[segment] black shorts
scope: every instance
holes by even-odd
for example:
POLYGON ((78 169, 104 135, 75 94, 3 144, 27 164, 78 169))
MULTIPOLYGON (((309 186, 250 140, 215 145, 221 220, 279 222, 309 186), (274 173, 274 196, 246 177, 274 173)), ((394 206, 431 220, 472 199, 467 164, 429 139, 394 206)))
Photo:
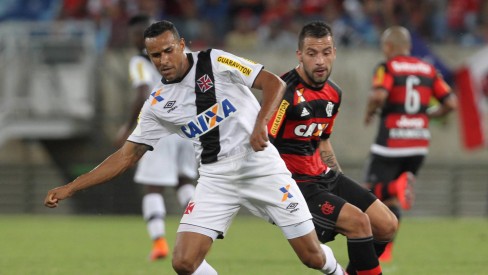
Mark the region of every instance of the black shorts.
POLYGON ((307 202, 307 204, 312 215, 315 227, 319 240, 323 243, 328 242, 333 240, 337 234, 335 227, 340 211, 346 202, 355 206, 365 212, 373 202, 377 199, 373 194, 353 180, 347 177, 344 174, 332 171, 320 177, 314 177, 312 181, 299 182, 298 185, 307 202))
POLYGON ((380 183, 384 183, 388 184, 400 176, 404 172, 410 172, 416 175, 423 163, 425 156, 421 155, 404 157, 386 157, 374 154, 370 154, 367 164, 365 168, 364 182, 372 184, 371 189, 374 190, 375 185, 380 183))

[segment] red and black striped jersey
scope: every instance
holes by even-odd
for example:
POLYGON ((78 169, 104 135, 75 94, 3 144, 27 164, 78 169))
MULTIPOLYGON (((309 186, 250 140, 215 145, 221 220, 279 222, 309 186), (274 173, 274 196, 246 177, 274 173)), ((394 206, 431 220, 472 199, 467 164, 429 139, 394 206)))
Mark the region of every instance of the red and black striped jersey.
POLYGON ((373 153, 386 156, 406 156, 423 154, 427 153, 430 138, 429 121, 426 111, 432 98, 436 99, 441 102, 449 96, 450 88, 444 81, 433 65, 411 56, 397 56, 377 66, 373 79, 373 89, 381 88, 388 92, 387 100, 381 110, 381 119, 377 136, 375 142, 371 148, 373 153))
POLYGON ((308 177, 318 176, 326 171, 327 166, 321 159, 318 146, 321 139, 328 139, 332 131, 335 119, 338 113, 341 101, 341 89, 329 79, 322 88, 314 88, 306 84, 300 77, 295 69, 293 69, 281 77, 287 84, 285 93, 281 104, 268 125, 268 133, 271 141, 278 150, 288 169, 297 181, 302 181, 308 177))

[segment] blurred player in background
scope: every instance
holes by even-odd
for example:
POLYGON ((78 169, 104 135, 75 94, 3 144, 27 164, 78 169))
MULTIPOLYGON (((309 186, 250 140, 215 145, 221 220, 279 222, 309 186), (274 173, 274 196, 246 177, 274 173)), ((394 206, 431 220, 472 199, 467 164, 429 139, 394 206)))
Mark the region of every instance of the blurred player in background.
POLYGON ((298 257, 304 265, 330 275, 344 274, 331 249, 327 246, 319 243, 308 207, 300 191, 274 146, 268 142, 267 124, 283 96, 284 84, 280 78, 264 69, 262 65, 215 48, 198 52, 185 53, 185 41, 170 21, 160 21, 151 25, 144 33, 146 49, 151 60, 163 76, 162 83, 155 87, 142 109, 138 125, 123 146, 94 169, 63 186, 48 191, 44 202, 47 207, 57 207, 60 201, 69 197, 78 191, 103 183, 121 174, 134 164, 161 139, 175 133, 193 142, 200 161, 198 183, 192 200, 188 205, 179 225, 172 261, 173 268, 179 274, 194 274, 213 275, 218 273, 205 259, 216 238, 223 238, 241 207, 245 207, 257 216, 278 226, 298 257), (255 88, 262 91, 263 98, 261 107, 249 88, 255 88), (170 101, 172 108, 166 108, 170 101))
MULTIPOLYGON (((149 258, 153 260, 161 259, 167 256, 169 252, 168 244, 165 238, 165 221, 166 209, 163 195, 164 187, 176 187, 177 198, 179 203, 183 207, 187 205, 193 195, 195 189, 194 182, 197 176, 197 164, 192 143, 174 134, 156 143, 153 152, 149 152, 139 161, 134 178, 135 182, 144 185, 144 195, 142 203, 143 216, 147 224, 147 229, 150 237, 153 241, 153 248, 149 258)), ((129 72, 133 88, 137 91, 132 106, 129 121, 120 129, 117 139, 117 145, 121 146, 133 130, 137 122, 137 118, 144 103, 148 98, 152 88, 161 82, 161 75, 151 62, 146 52, 143 35, 144 31, 152 22, 151 18, 146 15, 136 15, 129 20, 129 35, 132 43, 139 53, 132 57, 129 64, 129 72)), ((168 106, 168 110, 173 106, 168 106)))
POLYGON ((333 240, 339 232, 347 237, 348 255, 351 262, 346 271, 350 274, 377 275, 382 273, 376 250, 382 251, 389 240, 393 238, 397 225, 397 220, 384 204, 359 184, 344 175, 341 170, 329 138, 340 107, 342 93, 339 87, 329 79, 336 56, 336 51, 331 27, 323 22, 317 21, 305 25, 300 33, 297 54, 299 65, 281 77, 288 84, 284 97, 274 117, 267 126, 271 142, 275 145, 303 194, 312 213, 316 231, 320 241, 325 243, 333 240))
MULTIPOLYGON (((379 128, 375 141, 371 147, 370 155, 365 172, 365 185, 379 198, 383 201, 400 220, 401 216, 401 208, 406 210, 410 209, 414 200, 413 184, 418 171, 427 155, 430 137, 429 126, 429 119, 444 116, 457 108, 457 101, 449 86, 445 83, 441 76, 431 64, 414 57, 410 56, 411 42, 410 34, 407 29, 399 26, 394 26, 386 29, 381 38, 382 48, 386 61, 377 66, 374 74, 372 91, 369 96, 364 123, 368 126, 376 115, 380 117, 379 128), (441 104, 433 107, 428 107, 432 97, 436 98, 441 104)), ((391 260, 392 241, 387 247, 380 260, 386 262, 391 260)))

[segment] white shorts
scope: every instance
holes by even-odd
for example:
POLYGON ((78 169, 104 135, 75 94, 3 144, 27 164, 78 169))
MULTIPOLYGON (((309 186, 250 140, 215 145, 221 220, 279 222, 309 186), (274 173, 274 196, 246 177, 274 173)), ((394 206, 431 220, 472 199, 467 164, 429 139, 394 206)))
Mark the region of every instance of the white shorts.
POLYGON ((274 146, 269 145, 266 150, 259 152, 245 152, 211 164, 204 164, 199 167, 200 176, 193 199, 187 207, 181 221, 181 225, 178 232, 191 231, 186 229, 190 225, 217 231, 222 238, 227 231, 233 219, 243 205, 253 214, 281 227, 298 224, 312 219, 306 202, 297 185, 274 146))
POLYGON ((171 135, 160 140, 154 148, 154 150, 146 152, 145 154, 139 162, 135 173, 134 180, 137 183, 149 185, 166 186, 176 186, 178 183, 178 177, 186 177, 192 179, 196 179, 197 175, 197 163, 195 155, 195 151, 192 142, 184 139, 176 135, 171 135))

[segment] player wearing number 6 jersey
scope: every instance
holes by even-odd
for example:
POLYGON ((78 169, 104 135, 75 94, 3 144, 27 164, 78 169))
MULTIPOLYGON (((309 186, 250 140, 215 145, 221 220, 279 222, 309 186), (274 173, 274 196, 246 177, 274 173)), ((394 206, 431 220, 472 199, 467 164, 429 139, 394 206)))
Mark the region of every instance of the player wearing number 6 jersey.
MULTIPOLYGON (((365 124, 369 125, 376 113, 380 116, 379 128, 375 142, 371 145, 371 153, 366 168, 365 185, 373 191, 395 214, 400 221, 400 208, 409 209, 414 201, 412 185, 416 175, 427 153, 430 139, 429 118, 444 116, 456 108, 457 104, 456 98, 433 65, 410 55, 411 42, 408 30, 402 27, 394 26, 384 32, 381 39, 383 53, 387 60, 377 66, 374 74, 372 92, 369 96, 365 118, 365 124), (429 109, 429 103, 433 97, 441 103, 429 109)), ((388 262, 391 258, 391 242, 380 259, 388 262)))

